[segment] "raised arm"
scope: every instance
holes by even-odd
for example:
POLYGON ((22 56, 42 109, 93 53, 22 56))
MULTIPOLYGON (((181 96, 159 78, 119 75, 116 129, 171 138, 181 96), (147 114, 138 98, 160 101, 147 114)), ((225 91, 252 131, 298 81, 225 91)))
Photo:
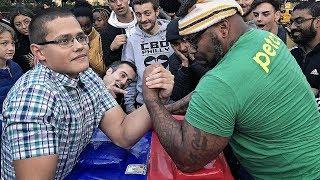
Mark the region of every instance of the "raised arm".
MULTIPOLYGON (((213 159, 219 155, 227 144, 228 142, 228 137, 222 137, 207 133, 191 125, 187 121, 179 122, 174 119, 168 111, 158 97, 158 92, 154 90, 149 88, 145 85, 147 81, 144 81, 143 84, 144 100, 150 115, 153 125, 154 130, 157 132, 159 139, 161 143, 167 152, 173 160, 179 169, 186 172, 192 172, 200 169, 213 159)), ((147 76, 150 69, 147 68, 145 71, 145 76, 147 76)))

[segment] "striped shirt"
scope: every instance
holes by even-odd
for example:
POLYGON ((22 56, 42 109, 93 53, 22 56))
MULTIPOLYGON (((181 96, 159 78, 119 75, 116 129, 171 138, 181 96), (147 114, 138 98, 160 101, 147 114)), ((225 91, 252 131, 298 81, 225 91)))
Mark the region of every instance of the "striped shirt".
POLYGON ((106 89, 102 81, 90 68, 80 74, 77 79, 72 79, 66 75, 55 72, 40 63, 36 67, 22 76, 13 87, 8 94, 3 107, 3 130, 1 146, 1 179, 15 179, 15 173, 12 164, 13 160, 19 160, 34 157, 57 154, 59 158, 56 170, 55 179, 63 179, 73 168, 79 155, 89 141, 95 128, 98 127, 100 121, 107 110, 118 105, 106 89))

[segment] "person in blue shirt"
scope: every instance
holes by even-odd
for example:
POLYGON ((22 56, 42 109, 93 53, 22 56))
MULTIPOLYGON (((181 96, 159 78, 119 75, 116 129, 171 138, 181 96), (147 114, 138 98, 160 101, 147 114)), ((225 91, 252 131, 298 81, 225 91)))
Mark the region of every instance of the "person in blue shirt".
MULTIPOLYGON (((22 74, 22 70, 19 66, 19 65, 12 61, 15 51, 14 36, 15 38, 14 30, 9 26, 3 23, 0 23, 0 112, 2 115, 2 108, 4 99, 5 99, 8 92, 14 84, 22 74)), ((0 124, 1 122, 1 114, 0 116, 0 124)), ((1 128, 0 131, 1 133, 1 128)))

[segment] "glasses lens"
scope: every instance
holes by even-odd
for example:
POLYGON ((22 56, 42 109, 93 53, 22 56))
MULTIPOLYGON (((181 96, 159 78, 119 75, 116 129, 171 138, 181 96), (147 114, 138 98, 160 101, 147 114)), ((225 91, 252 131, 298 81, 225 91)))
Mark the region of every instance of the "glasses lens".
POLYGON ((73 44, 73 38, 70 36, 66 36, 62 38, 57 40, 57 43, 60 45, 58 46, 65 47, 71 47, 73 44))
POLYGON ((74 37, 70 36, 66 36, 61 38, 56 41, 59 46, 62 47, 68 47, 68 48, 73 46, 74 44, 74 39, 75 39, 80 43, 84 45, 87 45, 89 41, 88 36, 85 35, 85 34, 81 34, 74 37))
POLYGON ((294 23, 298 25, 302 24, 305 20, 301 18, 297 18, 299 19, 295 19, 294 22, 294 23))
POLYGON ((82 44, 84 45, 88 44, 88 36, 84 34, 79 34, 81 35, 76 36, 77 41, 82 44))
POLYGON ((188 35, 186 38, 186 42, 187 41, 195 48, 196 48, 199 40, 201 36, 204 32, 206 30, 202 30, 202 31, 188 35))
POLYGON ((315 19, 313 16, 312 18, 308 18, 306 19, 302 18, 298 18, 291 20, 290 19, 290 24, 294 24, 293 23, 296 25, 300 25, 305 22, 311 20, 315 19))

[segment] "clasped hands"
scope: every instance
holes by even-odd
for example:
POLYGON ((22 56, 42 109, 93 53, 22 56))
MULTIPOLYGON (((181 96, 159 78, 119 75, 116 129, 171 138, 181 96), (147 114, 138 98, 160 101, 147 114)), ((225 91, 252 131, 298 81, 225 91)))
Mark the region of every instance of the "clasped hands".
POLYGON ((165 69, 161 64, 153 64, 146 67, 146 68, 144 72, 142 86, 144 101, 159 101, 159 100, 163 103, 167 100, 168 100, 171 95, 173 89, 174 81, 174 77, 169 70, 165 69))

